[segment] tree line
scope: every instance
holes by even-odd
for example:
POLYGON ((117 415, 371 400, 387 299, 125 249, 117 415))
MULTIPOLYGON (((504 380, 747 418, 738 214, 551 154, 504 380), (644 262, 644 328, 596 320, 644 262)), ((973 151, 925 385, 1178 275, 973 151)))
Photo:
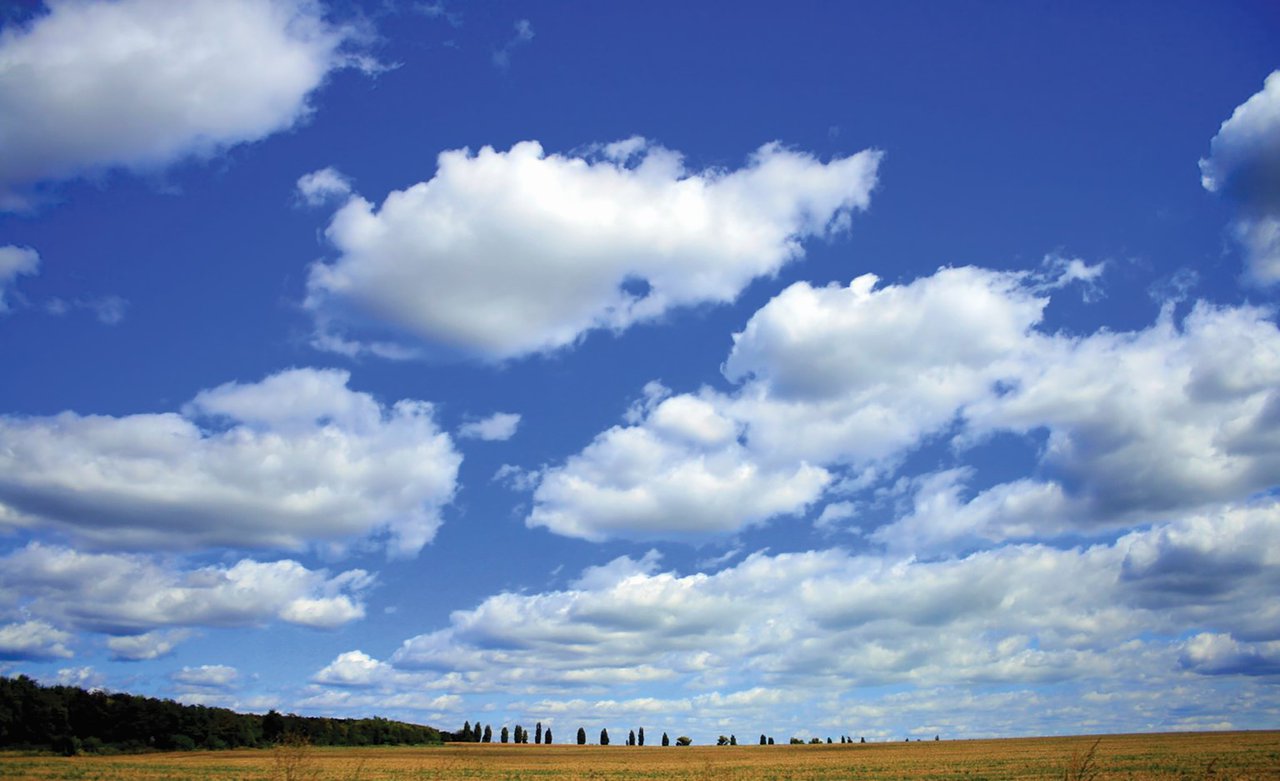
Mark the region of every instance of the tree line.
POLYGON ((342 719, 281 714, 273 710, 263 715, 238 713, 229 709, 197 705, 185 705, 169 700, 67 686, 43 686, 25 675, 14 678, 0 676, 0 748, 47 750, 65 754, 236 748, 270 746, 289 734, 314 744, 350 746, 442 743, 442 734, 434 728, 380 718, 342 719))

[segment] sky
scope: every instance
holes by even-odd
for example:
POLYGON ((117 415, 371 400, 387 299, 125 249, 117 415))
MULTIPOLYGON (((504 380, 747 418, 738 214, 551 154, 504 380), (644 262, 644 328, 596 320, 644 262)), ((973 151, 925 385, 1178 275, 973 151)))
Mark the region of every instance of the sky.
POLYGON ((445 728, 543 723, 562 742, 577 731, 715 736, 916 738, 1280 728, 1280 10, 1272 2, 555 3, 339 0, 10 0, 0 21, 0 673, 262 712, 394 717, 445 728))

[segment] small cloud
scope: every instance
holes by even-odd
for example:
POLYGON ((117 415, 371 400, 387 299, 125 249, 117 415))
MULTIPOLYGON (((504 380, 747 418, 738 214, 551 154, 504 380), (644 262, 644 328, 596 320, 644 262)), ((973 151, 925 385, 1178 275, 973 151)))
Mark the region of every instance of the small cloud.
POLYGON ((514 435, 521 420, 521 414, 499 412, 481 420, 465 423, 459 429, 458 434, 459 438, 476 439, 487 441, 504 441, 510 439, 514 435))
POLYGON ((80 667, 59 669, 54 680, 57 685, 78 687, 90 690, 100 689, 103 685, 105 680, 102 674, 96 671, 91 667, 86 666, 80 667))
POLYGON ((174 682, 202 688, 225 689, 231 688, 237 681, 240 675, 236 668, 224 665, 203 665, 199 667, 185 667, 171 675, 174 682))
POLYGON ((305 174, 298 179, 296 185, 296 194, 300 202, 311 207, 317 207, 346 198, 352 191, 351 180, 335 168, 330 166, 305 174))
POLYGON ((64 316, 75 310, 90 310, 100 322, 107 325, 116 325, 123 321, 129 304, 127 300, 118 296, 111 295, 96 298, 68 300, 59 298, 50 299, 43 304, 44 311, 50 315, 59 317, 64 316))
POLYGON ((857 513, 855 505, 848 501, 827 504, 814 523, 815 528, 825 532, 836 531, 841 522, 856 517, 857 513))
POLYGON ((460 28, 463 23, 463 17, 461 12, 448 10, 444 2, 438 0, 434 2, 420 2, 413 5, 413 10, 417 13, 429 18, 442 19, 455 29, 460 28))
POLYGON ((142 661, 160 658, 172 653, 177 644, 190 637, 193 633, 188 630, 172 630, 170 631, 154 631, 136 635, 109 638, 106 643, 114 661, 142 661))
POLYGON ((515 32, 512 38, 500 49, 493 52, 492 59, 493 64, 503 71, 509 67, 511 54, 514 49, 533 40, 535 33, 529 20, 525 19, 515 21, 514 28, 515 32))
POLYGON ((495 473, 492 480, 501 484, 512 490, 524 492, 534 490, 543 477, 544 472, 540 469, 532 470, 509 464, 503 464, 495 473))
POLYGON ((6 288, 13 283, 19 275, 33 275, 37 273, 40 262, 39 254, 33 248, 8 245, 0 247, 0 314, 9 311, 9 307, 5 299, 6 288))
POLYGON ((1085 302, 1092 302, 1103 296, 1099 282, 1106 267, 1105 261, 1090 265, 1080 258, 1068 258, 1054 253, 1046 256, 1042 262, 1043 271, 1038 275, 1042 283, 1037 288, 1043 290, 1059 289, 1074 284, 1080 284, 1082 297, 1085 302))

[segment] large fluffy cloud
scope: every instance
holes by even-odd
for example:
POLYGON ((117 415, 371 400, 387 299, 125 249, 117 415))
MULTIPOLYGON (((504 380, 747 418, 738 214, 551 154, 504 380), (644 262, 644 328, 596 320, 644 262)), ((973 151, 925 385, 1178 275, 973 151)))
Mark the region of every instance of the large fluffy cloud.
POLYGON ((185 635, 153 631, 170 628, 207 626, 218 627, 261 625, 274 620, 327 630, 364 617, 363 592, 372 585, 373 577, 363 570, 351 570, 333 575, 324 570, 311 570, 292 560, 266 562, 244 559, 232 564, 183 569, 140 554, 92 554, 61 547, 32 543, 0 559, 0 606, 7 612, 19 611, 60 627, 135 639, 110 646, 116 654, 126 658, 153 658, 171 649, 185 635))
POLYGON ((1267 76, 1263 89, 1236 108, 1211 141, 1209 156, 1200 161, 1203 187, 1230 199, 1241 210, 1233 230, 1245 250, 1247 275, 1260 284, 1269 285, 1280 281, 1280 70, 1267 76))
POLYGON ((341 51, 354 32, 325 21, 323 5, 315 0, 192 0, 176 4, 167 0, 49 0, 47 10, 25 24, 12 25, 0 33, 0 188, 109 167, 149 168, 266 136, 294 125, 310 111, 308 98, 330 71, 351 60, 341 51))
POLYGON ((547 154, 537 142, 521 142, 505 152, 488 148, 442 152, 434 178, 388 195, 379 208, 357 195, 334 215, 326 235, 341 255, 311 268, 306 305, 317 314, 319 346, 348 351, 362 349, 344 330, 357 323, 392 340, 408 337, 493 360, 569 346, 593 328, 622 329, 684 305, 732 301, 753 278, 770 275, 802 253, 802 239, 827 235, 846 226, 853 210, 867 208, 880 154, 868 151, 824 163, 807 154, 770 143, 756 151, 744 167, 731 171, 687 169, 679 154, 636 137, 578 156, 547 154))
MULTIPOLYGON (((492 692, 523 694, 532 701, 514 706, 541 718, 549 714, 598 720, 620 714, 652 720, 679 711, 682 724, 722 712, 741 721, 765 692, 787 691, 804 703, 762 702, 761 720, 805 718, 846 719, 866 688, 907 683, 920 695, 939 687, 953 687, 983 701, 987 687, 1031 686, 1075 680, 1077 692, 1106 688, 1113 679, 1176 682, 1192 701, 1228 676, 1274 676, 1275 641, 1280 638, 1280 613, 1271 598, 1280 581, 1280 504, 1271 501, 1223 508, 1122 536, 1114 542, 1065 549, 1033 544, 1010 545, 934 561, 861 555, 837 550, 772 555, 759 553, 719 572, 682 575, 662 569, 654 553, 639 561, 624 558, 593 569, 565 589, 536 593, 502 593, 452 614, 447 627, 410 638, 385 662, 356 651, 340 657, 313 678, 317 684, 342 688, 438 689, 476 699, 492 692), (578 698, 604 690, 612 699, 594 705, 578 698), (1187 632, 1204 636, 1188 644, 1187 632)), ((1109 703, 1103 698, 1085 708, 1093 718, 1102 716, 1109 703)), ((973 718, 963 707, 952 718, 973 718)))
POLYGON ((960 452, 1000 432, 1048 439, 1024 477, 971 494, 967 467, 919 482, 914 509, 874 536, 884 544, 924 550, 978 540, 1003 540, 1156 520, 1163 515, 1246 497, 1280 484, 1280 334, 1267 309, 1196 304, 1180 319, 1167 307, 1153 325, 1140 331, 1076 336, 1046 333, 1038 326, 1055 282, 1036 274, 949 268, 907 284, 879 287, 871 275, 843 287, 795 283, 766 304, 736 337, 723 372, 738 385, 731 394, 708 389, 674 396, 652 385, 625 423, 599 434, 584 450, 541 474, 527 523, 587 539, 674 537, 730 532, 781 514, 804 512, 827 492, 857 493, 893 471, 904 456, 934 438, 946 435, 960 452))
POLYGON ((441 522, 440 511, 454 493, 460 458, 449 436, 436 427, 431 404, 407 399, 385 407, 369 395, 348 389, 346 371, 293 368, 252 384, 232 383, 201 393, 180 412, 112 417, 64 413, 50 417, 0 417, 0 521, 11 526, 48 526, 102 548, 198 548, 206 546, 300 548, 310 543, 338 545, 369 535, 386 535, 389 554, 412 555, 432 539, 441 522))

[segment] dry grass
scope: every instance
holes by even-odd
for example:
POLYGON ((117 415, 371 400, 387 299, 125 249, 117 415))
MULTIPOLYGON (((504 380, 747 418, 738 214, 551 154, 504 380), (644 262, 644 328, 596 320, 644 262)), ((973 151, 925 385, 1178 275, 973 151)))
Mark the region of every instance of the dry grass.
MULTIPOLYGON (((458 780, 476 781, 610 781, 738 779, 749 781, 855 779, 873 781, 926 778, 932 781, 1024 780, 1068 781, 1280 781, 1280 731, 1087 737, 801 746, 590 747, 483 744, 452 744, 444 747, 347 749, 306 747, 292 777, 322 781, 458 780)), ((201 752, 108 757, 35 757, 0 754, 0 779, 80 779, 84 781, 166 781, 180 779, 272 781, 286 777, 272 750, 201 752)))

